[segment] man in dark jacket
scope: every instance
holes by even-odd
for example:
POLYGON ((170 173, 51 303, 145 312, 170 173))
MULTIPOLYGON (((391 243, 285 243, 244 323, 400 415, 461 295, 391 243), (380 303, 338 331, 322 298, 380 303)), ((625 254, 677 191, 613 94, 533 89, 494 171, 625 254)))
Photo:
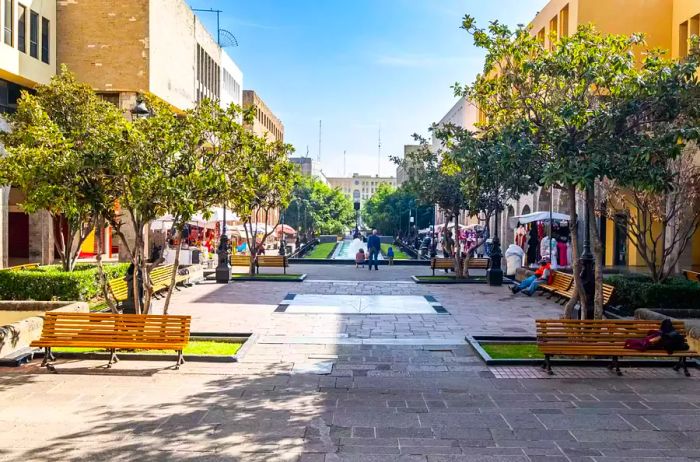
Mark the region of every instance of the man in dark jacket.
POLYGON ((370 235, 367 240, 367 245, 369 256, 369 270, 372 270, 372 265, 374 265, 376 271, 378 268, 378 257, 381 247, 381 242, 376 229, 374 229, 370 235))

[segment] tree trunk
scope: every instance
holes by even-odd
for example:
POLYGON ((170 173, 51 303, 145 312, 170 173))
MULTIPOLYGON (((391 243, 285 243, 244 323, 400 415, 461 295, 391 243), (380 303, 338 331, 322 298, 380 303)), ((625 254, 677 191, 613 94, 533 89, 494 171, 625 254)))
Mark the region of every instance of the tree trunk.
POLYGON ((570 214, 570 222, 569 226, 571 238, 572 254, 572 263, 574 282, 574 293, 570 300, 566 303, 563 316, 566 319, 571 319, 573 316, 573 311, 577 303, 581 300, 581 306, 584 306, 585 296, 584 291, 579 290, 583 285, 581 274, 582 268, 580 264, 580 259, 578 235, 578 221, 576 205, 577 205, 576 194, 576 187, 573 185, 568 185, 568 190, 570 214))
POLYGON ((109 295, 107 280, 104 273, 104 269, 102 259, 103 235, 104 231, 104 218, 98 217, 95 221, 94 231, 98 250, 96 256, 97 269, 100 288, 103 296, 112 313, 118 313, 117 307, 114 301, 109 295))
POLYGON ((454 244, 453 248, 455 261, 455 277, 458 279, 463 279, 462 268, 461 250, 459 242, 459 210, 456 210, 454 219, 455 225, 453 236, 454 244))
POLYGON ((169 306, 172 294, 175 287, 175 283, 178 271, 182 243, 180 237, 182 234, 180 229, 177 229, 175 236, 178 243, 176 248, 175 257, 171 274, 170 284, 166 296, 164 303, 163 312, 164 316, 168 314, 169 306))
POLYGON ((592 249, 594 257, 594 279, 595 283, 594 306, 594 319, 602 319, 603 315, 603 294, 602 290, 603 276, 602 253, 602 245, 598 228, 595 218, 595 193, 594 186, 586 188, 586 205, 590 219, 588 225, 591 238, 592 249))

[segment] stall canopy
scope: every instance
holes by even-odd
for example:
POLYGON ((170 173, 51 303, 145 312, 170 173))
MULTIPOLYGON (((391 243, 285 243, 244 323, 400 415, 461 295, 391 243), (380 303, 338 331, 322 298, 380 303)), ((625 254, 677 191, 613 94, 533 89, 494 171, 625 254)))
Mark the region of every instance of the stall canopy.
POLYGON ((524 224, 542 221, 549 221, 551 219, 558 222, 570 220, 570 216, 565 214, 553 212, 541 211, 542 212, 537 212, 519 216, 515 216, 508 219, 508 226, 511 228, 517 228, 518 224, 524 224))

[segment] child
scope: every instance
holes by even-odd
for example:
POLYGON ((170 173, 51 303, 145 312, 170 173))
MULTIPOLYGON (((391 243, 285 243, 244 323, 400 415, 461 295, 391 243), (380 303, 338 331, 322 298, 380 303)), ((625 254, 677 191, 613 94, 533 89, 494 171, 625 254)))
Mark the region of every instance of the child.
POLYGON ((387 256, 389 264, 389 266, 393 266, 394 254, 393 247, 389 246, 387 252, 387 256))
POLYGON ((365 260, 365 253, 363 248, 360 248, 356 254, 355 258, 356 264, 356 268, 360 268, 359 267, 361 264, 363 269, 364 268, 365 260))

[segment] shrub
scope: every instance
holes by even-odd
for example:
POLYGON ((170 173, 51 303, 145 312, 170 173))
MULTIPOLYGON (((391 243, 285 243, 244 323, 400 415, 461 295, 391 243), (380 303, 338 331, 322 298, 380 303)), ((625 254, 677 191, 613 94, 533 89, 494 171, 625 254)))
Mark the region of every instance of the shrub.
POLYGON ((616 275, 607 277, 605 282, 613 285, 615 289, 610 304, 621 306, 624 312, 630 315, 638 308, 673 308, 700 309, 700 284, 680 278, 671 278, 661 283, 654 283, 649 277, 641 275, 616 275))
MULTIPOLYGON (((7 300, 27 300, 48 301, 52 300, 75 301, 86 301, 95 298, 100 292, 97 269, 96 265, 81 264, 72 272, 64 272, 56 265, 43 266, 35 270, 9 271, 0 271, 0 299, 7 300)), ((113 265, 105 265, 105 274, 108 279, 125 276, 129 264, 115 264, 113 265)))

